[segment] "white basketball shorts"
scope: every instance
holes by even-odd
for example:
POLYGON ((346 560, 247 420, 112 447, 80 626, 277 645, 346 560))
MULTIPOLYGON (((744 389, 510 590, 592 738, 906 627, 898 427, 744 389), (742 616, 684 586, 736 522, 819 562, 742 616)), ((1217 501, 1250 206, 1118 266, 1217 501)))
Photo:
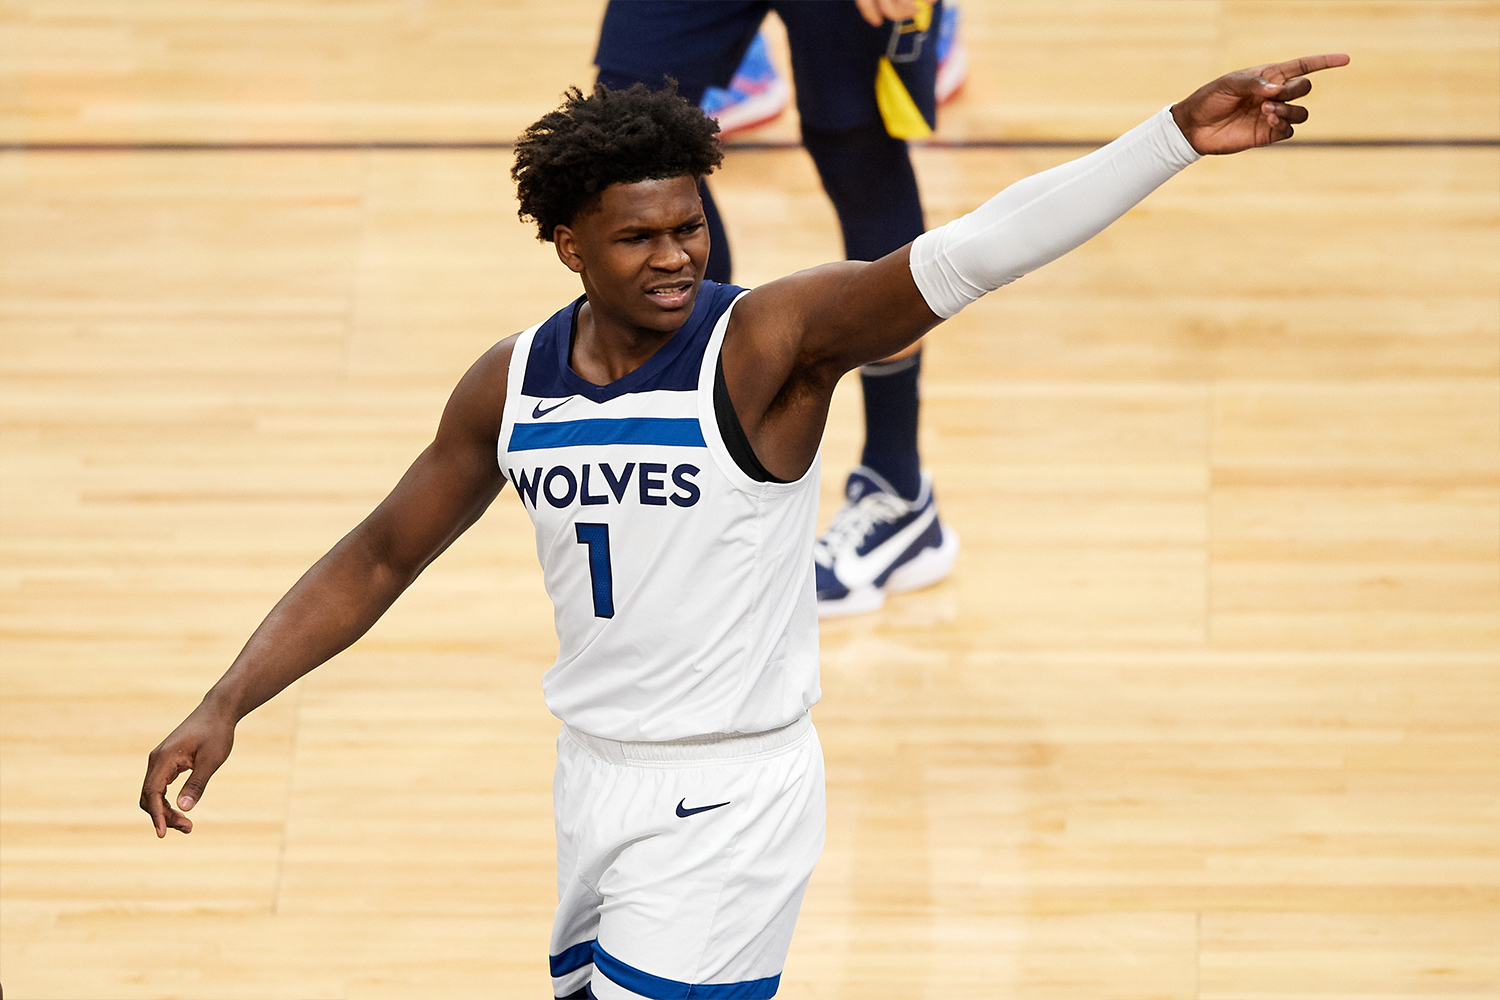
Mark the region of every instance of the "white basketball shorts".
POLYGON ((754 1000, 775 996, 804 891, 824 843, 826 816, 822 750, 808 715, 785 727, 760 734, 698 737, 659 743, 621 742, 590 736, 564 726, 559 736, 554 789, 557 836, 559 901, 550 947, 554 994, 562 998, 585 988, 600 1000, 619 998, 754 1000))

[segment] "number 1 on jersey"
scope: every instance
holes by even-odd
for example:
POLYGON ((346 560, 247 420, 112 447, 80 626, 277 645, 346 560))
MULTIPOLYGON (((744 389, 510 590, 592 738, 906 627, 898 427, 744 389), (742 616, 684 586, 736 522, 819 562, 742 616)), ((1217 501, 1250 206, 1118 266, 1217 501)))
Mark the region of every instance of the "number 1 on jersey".
POLYGON ((577 542, 587 547, 591 579, 594 610, 595 616, 608 619, 613 617, 612 574, 609 546, 608 524, 598 523, 576 522, 575 527, 577 542))

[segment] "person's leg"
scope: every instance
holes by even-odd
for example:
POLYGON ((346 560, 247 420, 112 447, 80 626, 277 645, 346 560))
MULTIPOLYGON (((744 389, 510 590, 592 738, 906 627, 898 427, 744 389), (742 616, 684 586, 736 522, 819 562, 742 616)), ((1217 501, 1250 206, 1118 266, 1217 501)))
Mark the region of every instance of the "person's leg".
MULTIPOLYGON (((905 140, 894 135, 935 123, 936 31, 942 8, 936 5, 922 31, 902 30, 891 22, 875 28, 865 23, 852 4, 805 4, 792 2, 775 5, 787 27, 805 144, 839 218, 848 259, 874 260, 900 248, 925 230, 919 192, 905 140), (877 69, 887 78, 909 112, 904 122, 891 122, 876 93, 877 69)), ((846 502, 815 548, 820 615, 852 613, 879 607, 887 590, 916 589, 947 576, 957 552, 957 536, 939 520, 929 478, 922 473, 918 437, 921 341, 899 354, 861 369, 866 435, 860 465, 847 478, 846 502)))
POLYGON ((690 0, 611 0, 605 10, 594 62, 604 74, 661 87, 664 74, 678 81, 679 92, 696 104, 708 86, 726 87, 770 6, 768 0, 717 0, 711 4, 690 0))
MULTIPOLYGON (((805 143, 840 221, 847 259, 876 260, 918 237, 925 229, 919 191, 904 139, 894 137, 875 91, 877 68, 896 50, 900 83, 914 107, 929 124, 935 121, 936 25, 942 11, 935 9, 926 31, 901 34, 895 25, 869 26, 851 4, 785 4, 777 7, 787 26, 805 143)), ((921 344, 860 372, 866 403, 866 445, 861 462, 881 475, 905 501, 915 501, 920 490, 920 457, 917 444, 919 362, 905 365, 894 363, 918 354, 921 344)))
POLYGON ((905 141, 891 137, 880 122, 835 131, 803 126, 803 143, 812 158, 839 219, 847 259, 872 261, 903 246, 926 231, 917 183, 905 141))
POLYGON ((553 784, 557 861, 558 901, 549 949, 549 962, 554 996, 568 1000, 586 997, 587 984, 593 973, 593 942, 597 937, 602 899, 590 878, 602 855, 606 857, 611 846, 606 838, 601 839, 596 822, 601 788, 606 788, 612 776, 602 763, 590 756, 564 729, 557 739, 557 761, 553 784))
MULTIPOLYGON (((855 260, 875 260, 905 245, 924 231, 923 214, 915 177, 904 141, 890 137, 881 123, 839 131, 826 131, 804 127, 803 139, 837 213, 843 231, 846 257, 855 260)), ((916 500, 921 486, 921 466, 918 444, 920 342, 896 357, 861 369, 866 435, 861 464, 877 472, 907 501, 916 500)))

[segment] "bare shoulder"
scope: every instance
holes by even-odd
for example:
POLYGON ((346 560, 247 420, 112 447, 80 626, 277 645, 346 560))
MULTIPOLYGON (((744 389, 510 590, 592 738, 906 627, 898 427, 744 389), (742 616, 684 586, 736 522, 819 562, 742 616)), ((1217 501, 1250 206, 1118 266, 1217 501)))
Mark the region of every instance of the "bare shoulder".
POLYGON ((508 377, 510 362, 521 333, 516 333, 496 343, 477 359, 466 374, 463 381, 467 381, 473 378, 499 390, 503 399, 508 377))
POLYGON ((470 366, 455 388, 445 408, 439 431, 440 437, 446 433, 469 437, 493 439, 498 436, 506 402, 510 363, 520 334, 516 334, 495 344, 470 366))

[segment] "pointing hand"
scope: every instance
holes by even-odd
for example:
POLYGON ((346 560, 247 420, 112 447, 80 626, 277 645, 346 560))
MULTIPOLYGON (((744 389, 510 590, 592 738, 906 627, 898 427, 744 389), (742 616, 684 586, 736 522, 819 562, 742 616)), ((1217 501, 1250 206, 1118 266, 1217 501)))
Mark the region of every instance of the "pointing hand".
POLYGON ((1343 54, 1326 54, 1236 71, 1207 84, 1173 107, 1173 116, 1185 137, 1199 154, 1228 154, 1288 139, 1293 135, 1293 125, 1307 121, 1307 109, 1287 102, 1304 97, 1313 87, 1305 74, 1349 64, 1350 58, 1343 54))

